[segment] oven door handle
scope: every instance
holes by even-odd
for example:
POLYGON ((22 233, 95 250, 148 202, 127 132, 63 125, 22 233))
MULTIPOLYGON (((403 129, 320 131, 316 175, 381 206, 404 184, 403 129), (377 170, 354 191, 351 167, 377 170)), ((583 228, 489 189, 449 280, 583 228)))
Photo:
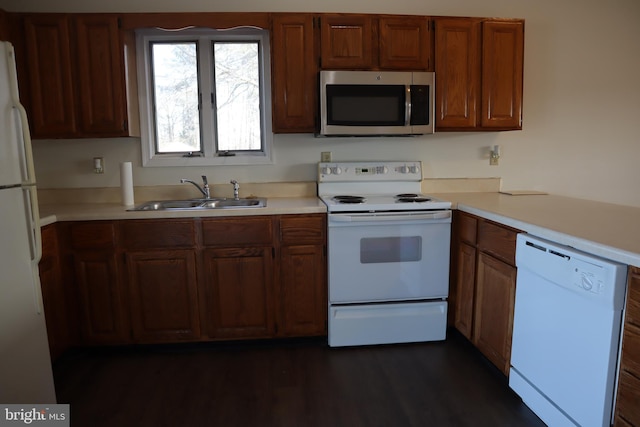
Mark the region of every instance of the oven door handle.
POLYGON ((435 220, 451 218, 451 211, 445 211, 412 213, 391 214, 387 213, 373 213, 357 215, 331 215, 331 221, 340 222, 373 222, 396 221, 413 220, 411 221, 424 220, 435 220))

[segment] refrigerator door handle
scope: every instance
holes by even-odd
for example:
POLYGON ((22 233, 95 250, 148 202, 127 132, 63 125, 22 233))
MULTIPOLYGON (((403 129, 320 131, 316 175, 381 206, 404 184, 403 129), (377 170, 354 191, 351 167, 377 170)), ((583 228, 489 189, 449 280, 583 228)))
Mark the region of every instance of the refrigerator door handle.
POLYGON ((42 244, 37 196, 37 191, 35 186, 31 185, 22 187, 25 193, 25 215, 29 229, 29 244, 31 252, 31 266, 33 281, 33 291, 35 307, 38 314, 42 314, 43 310, 42 291, 39 276, 39 263, 42 257, 42 244))
POLYGON ((18 112, 18 117, 22 139, 25 166, 26 166, 26 178, 23 184, 26 185, 35 185, 36 181, 32 149, 31 145, 32 143, 29 131, 27 114, 24 106, 20 103, 18 85, 14 47, 10 46, 8 50, 8 59, 11 63, 8 69, 10 77, 9 81, 10 87, 11 97, 13 101, 14 107, 18 112))

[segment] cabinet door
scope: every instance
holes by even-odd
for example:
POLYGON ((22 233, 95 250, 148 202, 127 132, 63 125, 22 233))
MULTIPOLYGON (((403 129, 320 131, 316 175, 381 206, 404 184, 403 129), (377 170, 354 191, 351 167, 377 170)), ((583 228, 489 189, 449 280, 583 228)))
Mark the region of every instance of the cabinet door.
POLYGON ((273 255, 272 248, 257 248, 230 248, 210 249, 204 250, 205 280, 204 286, 208 302, 207 306, 209 323, 209 335, 213 338, 258 338, 274 336, 273 293, 273 255))
POLYGON ((26 65, 27 69, 30 98, 30 127, 32 136, 37 138, 70 136, 76 132, 75 105, 72 83, 72 66, 70 54, 70 41, 68 20, 66 15, 48 14, 27 15, 24 20, 26 65))
POLYGON ((42 228, 42 257, 39 265, 39 269, 42 293, 45 317, 50 351, 51 359, 55 360, 70 346, 69 325, 67 317, 67 305, 65 291, 61 277, 61 270, 59 264, 59 254, 56 228, 55 223, 42 228))
POLYGON ((77 70, 79 89, 79 99, 81 107, 79 111, 81 133, 86 135, 113 136, 124 136, 126 128, 125 115, 126 117, 123 58, 123 52, 120 45, 117 20, 116 15, 81 15, 75 18, 77 57, 77 70))
POLYGON ((279 334, 287 336, 303 336, 322 335, 326 334, 327 307, 326 290, 326 262, 324 254, 324 245, 304 245, 302 246, 287 246, 282 248, 281 257, 280 278, 281 282, 282 322, 279 334))
POLYGON ((623 333, 620 372, 615 413, 615 426, 640 426, 640 407, 638 403, 640 399, 640 268, 631 268, 629 274, 626 313, 623 333))
POLYGON ((399 18, 384 17, 379 19, 379 65, 381 69, 402 70, 418 70, 433 71, 431 58, 432 50, 432 33, 430 29, 430 19, 426 17, 405 17, 399 18))
POLYGON ((474 247, 459 241, 456 257, 457 264, 455 274, 455 286, 456 292, 454 325, 467 339, 471 340, 473 323, 476 268, 476 250, 474 247))
POLYGON ((476 294, 473 342, 484 355, 506 375, 508 376, 511 348, 511 341, 513 325, 513 313, 515 298, 516 268, 480 251, 478 258, 476 288, 476 294))
POLYGON ((276 14, 273 16, 272 49, 273 87, 272 91, 273 101, 273 129, 275 133, 302 132, 314 132, 317 103, 317 64, 315 52, 314 29, 313 15, 307 14, 276 14))
POLYGON ((483 36, 482 53, 482 105, 481 126, 486 128, 503 129, 522 129, 522 103, 524 31, 524 23, 520 21, 484 21, 482 25, 483 36))
POLYGON ((129 341, 129 330, 125 316, 124 303, 118 283, 118 270, 115 256, 112 251, 82 251, 74 254, 73 258, 80 302, 80 328, 84 343, 92 344, 107 344, 124 343, 129 341))
POLYGON ((200 328, 196 274, 195 250, 150 250, 149 251, 131 252, 126 254, 128 285, 130 300, 130 312, 134 339, 138 342, 168 342, 184 340, 194 340, 200 338, 200 328))
POLYGON ((337 68, 352 69, 370 69, 374 63, 373 52, 373 24, 371 16, 361 15, 326 15, 321 18, 321 67, 327 69, 337 68))
POLYGON ((464 19, 437 19, 435 26, 436 113, 436 128, 474 129, 478 123, 480 83, 480 20, 464 19))

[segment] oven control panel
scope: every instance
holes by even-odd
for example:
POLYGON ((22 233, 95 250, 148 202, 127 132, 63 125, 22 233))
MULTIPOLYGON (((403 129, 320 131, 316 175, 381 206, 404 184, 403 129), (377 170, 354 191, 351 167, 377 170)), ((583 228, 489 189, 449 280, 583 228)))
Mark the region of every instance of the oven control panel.
POLYGON ((390 162, 378 161, 372 162, 320 162, 318 165, 318 182, 361 181, 422 181, 422 165, 420 161, 394 161, 390 162))

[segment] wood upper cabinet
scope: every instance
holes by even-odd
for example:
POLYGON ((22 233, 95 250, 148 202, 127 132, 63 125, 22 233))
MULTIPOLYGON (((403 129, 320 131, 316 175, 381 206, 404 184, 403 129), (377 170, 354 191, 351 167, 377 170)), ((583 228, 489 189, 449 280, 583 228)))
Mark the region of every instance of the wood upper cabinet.
MULTIPOLYGON (((70 15, 64 14, 26 14, 23 21, 24 42, 23 52, 17 52, 25 57, 19 64, 19 75, 26 74, 26 87, 22 90, 28 94, 25 104, 30 117, 31 131, 34 138, 112 137, 127 135, 123 54, 119 37, 117 16, 109 14, 70 15)), ((17 49, 23 48, 18 44, 17 49)))
POLYGON ((125 91, 123 57, 119 36, 117 16, 111 15, 104 15, 80 15, 75 18, 77 57, 77 72, 79 87, 79 113, 81 132, 87 135, 112 136, 121 136, 126 134, 127 127, 126 118, 125 91))
POLYGON ((317 78, 317 61, 314 25, 314 16, 310 14, 274 14, 272 21, 272 65, 273 129, 274 133, 315 132, 315 117, 318 87, 317 78))
POLYGON ((483 25, 482 60, 482 91, 481 126, 485 128, 506 129, 521 129, 522 125, 523 58, 524 42, 524 23, 520 21, 484 21, 483 25))
POLYGON ((321 67, 325 69, 341 68, 354 69, 365 69, 370 68, 374 65, 373 48, 373 17, 366 15, 324 15, 320 18, 321 26, 321 67))
POLYGON ((278 336, 302 336, 325 335, 327 326, 327 269, 325 252, 326 234, 326 217, 323 213, 319 215, 289 215, 280 217, 279 223, 281 248, 280 263, 280 288, 278 292, 279 302, 278 336))
POLYGON ((478 106, 480 94, 480 43, 481 25, 479 20, 464 18, 437 19, 435 25, 436 114, 436 125, 437 129, 450 128, 475 128, 478 121, 479 110, 478 106))
POLYGON ((454 326, 466 337, 494 364, 507 376, 509 371, 516 280, 515 253, 517 230, 462 212, 457 211, 454 215, 454 252, 451 282, 452 292, 455 296, 453 308, 454 326))
POLYGON ((66 15, 50 14, 37 14, 25 16, 24 23, 25 49, 22 53, 26 61, 26 69, 18 71, 19 75, 24 73, 28 76, 27 89, 30 95, 25 103, 29 116, 31 133, 34 138, 45 137, 72 136, 78 133, 75 110, 76 105, 72 83, 74 79, 73 75, 70 48, 70 32, 69 19, 66 15))
POLYGON ((627 286, 628 290, 623 331, 621 357, 614 426, 640 426, 640 407, 638 403, 640 399, 640 268, 630 267, 627 286))
POLYGON ((332 15, 321 15, 321 68, 326 69, 363 69, 416 70, 432 70, 431 52, 432 38, 430 18, 417 16, 387 16, 348 14, 332 15))
POLYGON ((432 51, 432 35, 430 18, 424 17, 380 17, 379 22, 379 65, 381 69, 433 70, 432 51))
POLYGON ((223 338, 261 338, 273 336, 275 331, 273 284, 274 270, 273 226, 271 217, 263 217, 208 219, 202 220, 204 280, 201 287, 206 297, 206 314, 209 337, 218 339, 223 338))
POLYGON ((435 24, 436 113, 436 129, 441 131, 454 130, 517 130, 522 128, 522 112, 524 28, 524 22, 520 20, 486 20, 475 18, 437 18, 435 24))
POLYGON ((196 222, 190 219, 185 220, 131 220, 122 222, 120 228, 120 239, 124 256, 127 293, 133 338, 135 342, 171 342, 196 340, 200 338, 200 303, 197 282, 196 222))

